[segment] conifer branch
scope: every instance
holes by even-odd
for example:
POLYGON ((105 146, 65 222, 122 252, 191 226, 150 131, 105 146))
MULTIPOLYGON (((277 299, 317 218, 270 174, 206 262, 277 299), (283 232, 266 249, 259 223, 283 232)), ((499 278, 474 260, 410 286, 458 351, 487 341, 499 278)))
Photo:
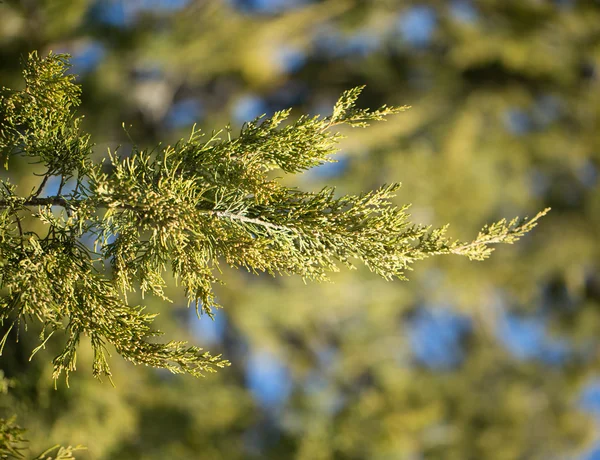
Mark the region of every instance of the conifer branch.
POLYGON ((334 188, 326 187, 315 193, 301 192, 269 178, 268 172, 276 167, 287 173, 298 173, 332 160, 341 136, 330 128, 341 124, 363 128, 369 123, 406 110, 407 106, 358 109, 355 105, 362 88, 345 91, 327 118, 302 116, 291 122, 289 109, 245 124, 238 137, 219 138, 219 132, 205 139, 195 127, 188 139, 150 151, 134 147, 128 158, 109 151, 110 169, 91 161, 91 137, 80 130, 81 118, 73 118, 73 110, 79 103, 80 89, 66 73, 67 56, 50 54, 45 60, 32 53, 24 66, 25 90, 0 90, 0 155, 32 157, 48 168, 37 191, 27 197, 17 195, 17 187, 4 180, 0 192, 0 287, 9 294, 0 299, 0 321, 37 320, 44 326, 40 348, 56 330, 66 334, 64 349, 54 360, 54 378, 75 370, 76 350, 82 336, 88 336, 94 351, 93 374, 110 377, 106 347, 111 344, 124 358, 133 362, 198 376, 230 364, 222 358, 180 342, 154 343, 153 316, 127 303, 127 294, 136 289, 164 298, 165 274, 170 271, 184 288, 190 304, 211 317, 216 304, 212 286, 220 281, 213 273, 222 259, 231 266, 244 268, 253 273, 294 274, 310 280, 326 280, 329 273, 359 261, 385 279, 402 278, 414 262, 439 254, 459 254, 479 261, 489 256, 495 243, 512 243, 532 229, 547 209, 530 220, 501 221, 484 228, 473 242, 459 242, 446 238, 447 227, 433 228, 412 224, 407 206, 397 207, 392 202, 399 185, 394 183, 364 194, 336 197, 334 188), (46 237, 21 226, 21 217, 33 218, 48 228, 46 237), (57 195, 40 197, 50 175, 61 177, 57 195), (68 194, 61 194, 66 180, 77 176, 76 188, 68 194), (95 239, 94 253, 81 242, 83 237, 95 239), (109 261, 109 271, 96 260, 109 261), (52 207, 63 207, 67 212, 53 212, 52 207))

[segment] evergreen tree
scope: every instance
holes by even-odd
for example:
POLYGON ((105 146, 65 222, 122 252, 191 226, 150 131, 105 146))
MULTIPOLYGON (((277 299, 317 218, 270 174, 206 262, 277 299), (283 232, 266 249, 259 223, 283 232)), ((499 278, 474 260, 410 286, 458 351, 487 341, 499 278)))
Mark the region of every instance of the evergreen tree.
MULTIPOLYGON (((550 205, 554 209, 535 234, 480 264, 449 257, 431 258, 416 264, 409 283, 388 283, 362 269, 329 274, 334 283, 302 283, 301 277, 255 277, 222 264, 224 286, 215 286, 215 294, 225 309, 215 310, 216 320, 190 321, 184 295, 170 281, 164 291, 174 304, 130 292, 129 301, 160 313, 154 324, 169 336, 188 340, 229 358, 235 365, 206 379, 172 378, 147 366, 132 366, 115 356, 110 362, 116 389, 107 388, 85 372, 71 373, 71 389, 51 390, 52 358, 62 351, 62 341, 52 339, 29 361, 39 330, 32 322, 17 342, 6 341, 1 367, 16 382, 9 394, 0 396, 5 415, 17 414, 35 453, 44 450, 49 442, 85 444, 91 458, 198 458, 289 458, 404 457, 513 459, 581 455, 597 437, 593 417, 600 319, 598 152, 600 7, 592 0, 542 2, 481 0, 366 2, 353 0, 293 1, 210 0, 127 2, 120 0, 0 1, 0 85, 21 88, 19 57, 33 49, 69 51, 84 91, 78 113, 86 114, 85 127, 96 143, 94 161, 118 143, 126 152, 130 141, 118 122, 126 120, 131 136, 143 147, 184 137, 193 120, 211 128, 293 106, 293 113, 326 113, 342 90, 367 83, 358 103, 375 108, 385 102, 414 106, 392 123, 378 123, 341 141, 340 163, 282 177, 284 184, 314 191, 335 183, 339 194, 357 193, 400 179, 404 185, 394 203, 411 202, 413 220, 436 225, 452 221, 452 234, 463 238, 504 215, 527 214, 550 205)), ((17 156, 11 161, 10 180, 24 190, 37 189, 44 166, 28 164, 17 156)), ((78 351, 79 368, 90 368, 94 356, 84 339, 78 351)), ((54 194, 59 182, 48 181, 48 194, 54 194)))

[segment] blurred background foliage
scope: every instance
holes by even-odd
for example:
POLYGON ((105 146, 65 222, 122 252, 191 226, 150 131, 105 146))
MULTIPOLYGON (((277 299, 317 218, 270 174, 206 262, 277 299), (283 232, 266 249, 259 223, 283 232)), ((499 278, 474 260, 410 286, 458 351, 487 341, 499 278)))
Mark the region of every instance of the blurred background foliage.
MULTIPOLYGON (((257 277, 233 269, 224 274, 228 285, 217 289, 222 309, 214 322, 185 308, 182 291, 172 289, 173 306, 146 298, 151 310, 161 312, 160 325, 171 337, 185 337, 232 361, 233 366, 200 380, 133 366, 113 357, 115 389, 91 378, 89 349, 83 345, 70 389, 51 383, 52 344, 29 362, 35 331, 22 332, 18 344, 8 342, 0 366, 14 385, 0 400, 2 415, 17 414, 35 453, 54 443, 85 444, 89 449, 77 458, 102 459, 491 459, 600 459, 600 194, 597 186, 600 163, 600 2, 593 0, 92 0, 6 0, 0 4, 0 83, 18 88, 20 59, 31 50, 69 52, 83 92, 84 128, 94 136, 98 158, 119 144, 125 150, 131 141, 121 127, 123 121, 136 143, 148 146, 185 137, 195 121, 207 132, 231 122, 234 131, 256 115, 294 106, 294 113, 327 114, 342 90, 366 83, 362 105, 409 104, 412 110, 365 130, 350 130, 337 161, 284 181, 309 190, 332 184, 342 193, 358 193, 396 180, 403 183, 397 203, 411 202, 414 221, 439 225, 451 222, 451 236, 468 240, 485 222, 554 208, 535 231, 514 246, 500 248, 489 260, 479 263, 450 257, 419 262, 409 282, 384 282, 363 269, 336 274, 333 284, 304 284, 300 279, 257 277)), ((28 188, 37 183, 29 164, 10 173, 28 188)))

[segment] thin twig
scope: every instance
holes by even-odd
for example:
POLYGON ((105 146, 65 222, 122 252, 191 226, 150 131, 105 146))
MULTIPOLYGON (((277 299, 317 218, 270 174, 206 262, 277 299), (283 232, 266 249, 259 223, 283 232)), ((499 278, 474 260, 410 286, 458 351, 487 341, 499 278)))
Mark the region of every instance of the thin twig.
POLYGON ((21 220, 19 216, 15 214, 15 220, 17 224, 19 232, 22 241, 24 235, 21 223, 21 220))
POLYGON ((469 243, 453 248, 450 252, 454 254, 463 255, 465 254, 465 252, 474 247, 491 245, 496 244, 505 243, 502 238, 507 235, 502 235, 486 240, 479 240, 479 239, 469 243))
POLYGON ((65 177, 63 176, 61 176, 61 179, 57 193, 57 196, 60 196, 62 192, 63 187, 65 184, 65 177))
POLYGON ((32 195, 32 198, 37 198, 40 194, 45 186, 50 176, 46 173, 39 187, 36 192, 32 195))

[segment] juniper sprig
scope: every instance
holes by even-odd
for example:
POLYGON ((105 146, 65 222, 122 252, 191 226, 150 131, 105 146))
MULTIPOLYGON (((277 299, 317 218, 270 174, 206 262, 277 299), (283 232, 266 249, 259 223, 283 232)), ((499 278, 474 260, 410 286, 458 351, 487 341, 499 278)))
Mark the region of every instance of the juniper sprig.
POLYGON ((364 194, 336 197, 333 187, 310 193, 287 187, 268 173, 275 167, 287 173, 299 173, 331 160, 341 136, 332 129, 338 125, 361 127, 403 111, 408 107, 383 107, 374 111, 355 108, 362 87, 343 92, 330 117, 302 116, 292 122, 289 109, 246 123, 237 138, 228 130, 207 136, 194 128, 188 139, 148 151, 135 147, 126 157, 115 150, 100 164, 91 161, 92 143, 74 112, 79 103, 80 89, 67 72, 68 57, 54 53, 43 59, 33 52, 24 64, 24 90, 0 90, 0 147, 7 169, 12 156, 20 155, 45 165, 46 171, 38 188, 28 194, 5 179, 0 184, 0 286, 5 294, 0 299, 0 320, 11 328, 22 321, 38 320, 44 327, 40 347, 58 330, 67 334, 64 349, 54 360, 54 377, 75 370, 77 346, 82 335, 89 337, 94 351, 94 376, 110 375, 107 345, 132 362, 198 376, 229 364, 222 358, 181 342, 156 343, 152 314, 127 302, 127 294, 137 288, 165 299, 165 274, 172 273, 185 289, 189 303, 210 317, 216 305, 212 287, 218 281, 219 263, 273 275, 297 274, 308 280, 326 280, 329 272, 360 262, 385 279, 403 278, 413 262, 437 254, 460 254, 479 261, 488 257, 496 243, 511 243, 533 228, 546 209, 530 220, 501 221, 484 228, 473 242, 460 242, 447 238, 447 226, 436 228, 411 223, 407 206, 397 207, 390 202, 400 185, 394 183, 364 194), (56 195, 42 196, 49 178, 57 177, 60 182, 56 195), (93 248, 84 242, 94 240, 93 248))

